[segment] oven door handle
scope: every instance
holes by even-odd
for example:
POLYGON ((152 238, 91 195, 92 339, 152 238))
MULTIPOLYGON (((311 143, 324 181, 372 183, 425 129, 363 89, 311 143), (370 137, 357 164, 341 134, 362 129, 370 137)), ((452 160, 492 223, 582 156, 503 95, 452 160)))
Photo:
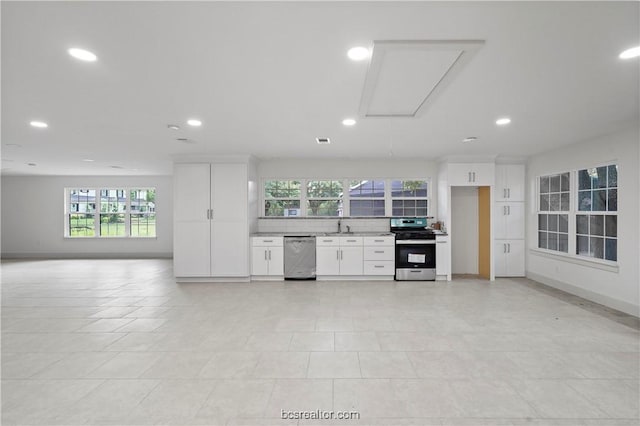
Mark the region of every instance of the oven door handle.
POLYGON ((403 245, 419 245, 430 244, 434 244, 437 242, 434 240, 396 240, 396 245, 402 244, 403 245))

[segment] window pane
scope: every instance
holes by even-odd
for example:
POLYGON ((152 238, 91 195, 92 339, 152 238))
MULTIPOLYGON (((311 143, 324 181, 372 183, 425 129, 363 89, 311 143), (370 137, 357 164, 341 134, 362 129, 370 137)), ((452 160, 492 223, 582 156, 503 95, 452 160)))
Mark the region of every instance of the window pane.
POLYGON ((590 218, 590 235, 594 236, 592 235, 600 236, 604 235, 604 216, 600 215, 592 215, 590 218))
POLYGON ((550 179, 548 176, 544 176, 540 178, 540 193, 549 193, 550 185, 550 179))
POLYGON ((616 165, 610 165, 612 166, 608 166, 608 179, 607 181, 608 187, 617 187, 617 178, 618 166, 616 165))
POLYGON ((392 197, 427 197, 427 180, 394 180, 391 182, 392 188, 392 197))
POLYGON ((559 221, 559 226, 558 228, 559 232, 569 233, 568 232, 568 215, 558 215, 559 221))
POLYGON ((606 236, 611 237, 617 237, 617 216, 606 216, 605 219, 605 230, 606 236))
POLYGON ((617 240, 608 238, 605 241, 605 258, 608 260, 613 261, 617 261, 617 240))
POLYGON ((579 191, 578 194, 578 210, 583 211, 590 211, 591 209, 591 191, 579 191))
POLYGON ((156 237, 156 214, 131 214, 130 221, 131 236, 138 237, 156 237))
POLYGON ((561 176, 561 191, 566 192, 570 191, 570 174, 568 173, 563 173, 561 176))
POLYGON ((547 194, 543 194, 545 195, 540 195, 540 205, 539 210, 542 211, 549 211, 549 195, 547 194))
POLYGON ((274 181, 265 181, 265 198, 299 198, 301 193, 300 188, 300 181, 293 180, 291 181, 287 180, 283 181, 278 180, 274 181))
POLYGON ((69 212, 87 213, 91 213, 95 212, 96 200, 96 190, 80 189, 70 189, 69 192, 69 212))
POLYGON ((558 215, 554 214, 548 216, 548 230, 551 231, 557 232, 558 230, 558 215))
POLYGON ((589 216, 585 215, 577 215, 576 218, 577 222, 576 225, 576 232, 577 234, 581 234, 588 235, 589 233, 589 216))
POLYGON ((577 236, 576 253, 576 254, 584 256, 590 256, 589 245, 589 237, 585 236, 577 236))
POLYGON ((538 247, 546 249, 547 247, 547 233, 545 232, 538 232, 538 247))
POLYGON ((307 212, 308 216, 342 216, 342 200, 307 200, 307 212))
POLYGON ((578 184, 579 188, 577 189, 582 190, 591 189, 591 178, 587 170, 583 168, 583 170, 578 171, 578 184))
POLYGON ((548 247, 546 247, 550 250, 558 250, 558 234, 556 233, 549 232, 548 235, 548 243, 547 241, 548 247))
POLYGON ((609 189, 607 192, 608 197, 608 201, 607 202, 608 206, 607 210, 610 211, 617 211, 617 189, 609 189))
POLYGON ((567 192, 565 193, 561 193, 560 196, 561 197, 560 202, 560 210, 563 211, 569 211, 570 209, 570 194, 571 193, 567 192))
POLYGON ((103 237, 120 237, 125 236, 125 214, 100 214, 100 235, 103 237))
POLYGON ((607 184, 607 167, 599 167, 595 169, 595 174, 592 176, 593 180, 592 182, 593 188, 606 188, 607 184))
POLYGON ((592 210, 595 211, 606 211, 606 190, 595 190, 597 191, 593 191, 593 203, 592 210))
POLYGON ((568 253, 568 234, 558 234, 558 251, 568 253))
POLYGON ((599 237, 591 237, 590 240, 590 251, 591 251, 590 255, 595 258, 603 259, 604 257, 604 239, 599 237))
POLYGON ((69 228, 71 237, 91 237, 95 235, 95 219, 93 214, 69 214, 69 228))
POLYGON ((130 191, 130 204, 132 213, 136 212, 145 213, 155 212, 155 189, 150 188, 148 189, 136 189, 130 191))
POLYGON ((384 200, 350 200, 350 216, 384 216, 384 200))
POLYGON ((384 180, 362 180, 360 181, 350 181, 350 187, 349 194, 351 198, 359 197, 380 198, 384 197, 384 180))
POLYGON ((552 211, 559 211, 560 209, 560 194, 550 194, 549 199, 549 210, 552 211))
POLYGON ((309 181, 307 184, 307 194, 309 198, 341 198, 343 194, 342 182, 334 180, 319 180, 317 181, 309 181))
POLYGON ((300 200, 265 200, 265 216, 300 216, 300 200))
POLYGON ((538 217, 538 229, 542 231, 544 231, 548 229, 547 227, 548 215, 543 214, 539 214, 538 217))
POLYGON ((109 189, 105 190, 101 190, 100 199, 100 213, 117 213, 124 212, 126 207, 126 202, 125 191, 121 189, 109 189))
POLYGON ((550 192, 560 192, 560 175, 555 175, 550 177, 550 192))

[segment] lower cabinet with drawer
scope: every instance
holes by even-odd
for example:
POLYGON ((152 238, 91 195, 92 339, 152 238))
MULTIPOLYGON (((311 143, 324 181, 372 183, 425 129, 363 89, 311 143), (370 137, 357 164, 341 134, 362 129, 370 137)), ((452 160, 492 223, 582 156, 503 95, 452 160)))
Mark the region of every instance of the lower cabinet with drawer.
POLYGON ((272 277, 281 279, 284 275, 284 260, 283 237, 279 236, 272 237, 251 237, 252 246, 251 275, 254 277, 272 277))
POLYGON ((363 274, 363 237, 357 236, 352 237, 320 237, 316 239, 316 273, 318 277, 326 276, 358 276, 363 274))
POLYGON ((365 276, 387 277, 393 279, 395 272, 395 238, 392 236, 382 236, 378 237, 365 237, 364 241, 363 272, 365 276))

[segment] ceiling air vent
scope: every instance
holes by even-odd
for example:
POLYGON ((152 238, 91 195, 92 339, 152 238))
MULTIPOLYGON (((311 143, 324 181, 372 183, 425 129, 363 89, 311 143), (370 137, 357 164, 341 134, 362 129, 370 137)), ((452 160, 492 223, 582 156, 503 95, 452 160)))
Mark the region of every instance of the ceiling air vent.
POLYGON ((330 144, 330 139, 328 138, 316 138, 316 142, 319 144, 330 144))

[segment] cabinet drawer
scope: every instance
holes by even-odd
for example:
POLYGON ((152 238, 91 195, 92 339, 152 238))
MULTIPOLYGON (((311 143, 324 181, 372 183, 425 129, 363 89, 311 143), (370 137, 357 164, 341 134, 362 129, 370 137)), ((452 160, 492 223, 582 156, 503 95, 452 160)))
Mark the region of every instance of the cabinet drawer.
POLYGON ((363 237, 339 237, 340 246, 344 247, 347 246, 362 246, 363 244, 363 237))
POLYGON ((283 237, 279 236, 275 236, 273 237, 252 237, 252 246, 257 247, 261 247, 265 246, 268 247, 279 246, 283 246, 283 237))
POLYGON ((363 237, 363 242, 365 246, 394 246, 395 242, 395 236, 377 236, 375 237, 363 237))
POLYGON ((375 260, 388 261, 394 261, 394 257, 395 247, 376 247, 364 246, 364 260, 370 260, 377 261, 375 260))
POLYGON ((339 238, 337 237, 316 237, 316 245, 319 246, 339 246, 339 238))
POLYGON ((363 261, 364 271, 364 275, 388 275, 390 276, 395 274, 395 267, 394 261, 363 261))

